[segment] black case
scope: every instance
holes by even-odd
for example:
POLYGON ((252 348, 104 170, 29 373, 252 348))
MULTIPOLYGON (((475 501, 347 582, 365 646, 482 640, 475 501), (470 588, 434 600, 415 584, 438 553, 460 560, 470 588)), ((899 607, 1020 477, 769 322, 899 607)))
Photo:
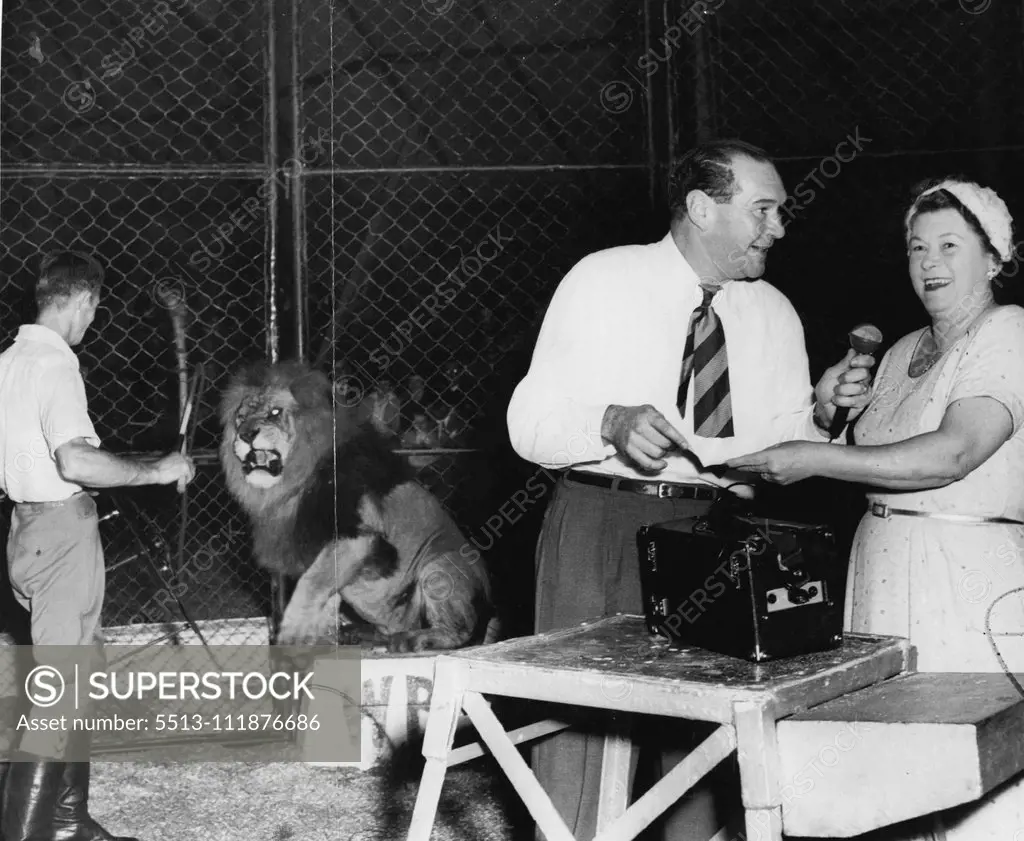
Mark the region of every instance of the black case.
POLYGON ((694 646, 756 662, 833 649, 841 645, 845 574, 832 531, 825 527, 713 509, 708 515, 643 526, 637 534, 645 615, 649 632, 670 638, 673 647, 694 646))

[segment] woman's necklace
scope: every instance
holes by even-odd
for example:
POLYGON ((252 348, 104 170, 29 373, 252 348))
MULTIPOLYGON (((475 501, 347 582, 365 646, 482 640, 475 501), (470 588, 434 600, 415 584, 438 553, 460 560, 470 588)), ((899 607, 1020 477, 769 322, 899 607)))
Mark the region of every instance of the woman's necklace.
POLYGON ((984 314, 995 307, 994 303, 981 310, 958 337, 944 348, 939 348, 932 329, 927 327, 916 345, 908 370, 908 375, 912 378, 918 378, 929 372, 943 356, 949 348, 956 344, 984 314))
POLYGON ((939 349, 930 329, 926 329, 919 340, 916 347, 909 366, 908 373, 911 378, 918 378, 928 372, 943 355, 945 351, 939 349))

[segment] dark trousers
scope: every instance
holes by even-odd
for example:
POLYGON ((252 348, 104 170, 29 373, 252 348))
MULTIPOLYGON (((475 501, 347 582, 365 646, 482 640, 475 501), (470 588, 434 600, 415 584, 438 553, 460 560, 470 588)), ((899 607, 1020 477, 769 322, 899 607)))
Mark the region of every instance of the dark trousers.
MULTIPOLYGON (((538 542, 536 580, 536 633, 567 627, 620 612, 643 614, 636 534, 641 525, 703 514, 712 503, 701 501, 662 499, 584 485, 563 477, 548 508, 538 542)), ((569 710, 575 728, 544 740, 532 749, 532 768, 575 838, 589 838, 595 836, 603 744, 603 727, 609 713, 569 710)), ((739 801, 738 771, 727 761, 664 814, 661 835, 666 841, 707 841, 724 824, 739 801)), ((649 765, 649 775, 656 780, 669 771, 715 729, 715 725, 654 717, 633 717, 634 738, 641 746, 639 761, 649 765)), ((633 800, 644 792, 635 790, 633 800)))

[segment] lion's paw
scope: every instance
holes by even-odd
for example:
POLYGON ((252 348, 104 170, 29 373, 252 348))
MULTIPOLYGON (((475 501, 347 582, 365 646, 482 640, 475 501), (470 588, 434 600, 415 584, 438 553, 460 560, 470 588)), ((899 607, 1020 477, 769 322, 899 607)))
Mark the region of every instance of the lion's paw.
POLYGON ((327 636, 334 637, 333 621, 328 625, 322 610, 316 609, 309 601, 293 597, 282 617, 277 636, 278 645, 293 646, 315 645, 319 642, 327 642, 327 636))
POLYGON ((415 651, 414 644, 416 635, 412 632, 397 632, 390 635, 388 639, 388 651, 391 653, 407 653, 415 651))
POLYGON ((315 658, 313 651, 305 648, 293 648, 275 645, 270 647, 270 657, 273 670, 289 673, 303 674, 312 670, 315 658))
POLYGON ((372 647, 384 643, 384 638, 371 626, 354 624, 339 627, 337 635, 337 644, 344 646, 372 647))
POLYGON ((293 623, 285 621, 281 625, 278 632, 276 641, 278 645, 287 647, 311 645, 315 644, 319 638, 318 628, 314 624, 297 622, 293 623))
POLYGON ((388 640, 388 649, 390 653, 415 653, 432 650, 438 647, 430 634, 422 631, 406 631, 391 634, 388 640))

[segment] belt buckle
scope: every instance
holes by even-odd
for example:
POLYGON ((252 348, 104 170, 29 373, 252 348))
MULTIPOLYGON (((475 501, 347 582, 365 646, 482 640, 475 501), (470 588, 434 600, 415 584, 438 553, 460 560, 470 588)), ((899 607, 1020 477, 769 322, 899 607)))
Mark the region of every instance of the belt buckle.
POLYGON ((874 502, 871 506, 871 513, 875 516, 884 519, 889 519, 891 516, 889 504, 874 502))
POLYGON ((671 494, 672 484, 663 482, 658 484, 657 489, 657 497, 660 499, 671 498, 671 494))

